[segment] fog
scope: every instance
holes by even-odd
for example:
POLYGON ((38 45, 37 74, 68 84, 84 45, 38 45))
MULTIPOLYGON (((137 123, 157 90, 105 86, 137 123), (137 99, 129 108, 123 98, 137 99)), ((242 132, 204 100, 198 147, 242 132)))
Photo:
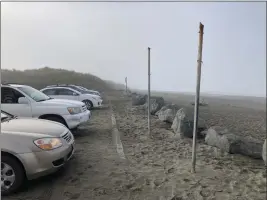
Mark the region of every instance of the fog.
POLYGON ((48 66, 54 68, 61 68, 94 74, 101 78, 123 83, 127 75, 129 87, 140 89, 147 89, 147 47, 151 47, 151 90, 167 91, 195 92, 199 21, 205 25, 204 30, 203 58, 201 92, 211 93, 237 95, 265 96, 266 92, 266 7, 265 3, 249 2, 245 3, 235 2, 221 3, 217 2, 211 3, 96 3, 61 2, 61 3, 36 2, 21 3, 1 2, 1 69, 30 69, 48 66))

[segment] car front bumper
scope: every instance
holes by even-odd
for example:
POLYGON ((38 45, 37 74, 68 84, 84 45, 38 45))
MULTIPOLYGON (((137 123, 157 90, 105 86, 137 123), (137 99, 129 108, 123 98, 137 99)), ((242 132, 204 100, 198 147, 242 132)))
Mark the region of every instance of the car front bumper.
POLYGON ((24 166, 24 167, 28 181, 29 180, 35 179, 55 172, 67 163, 73 156, 75 150, 74 143, 49 151, 45 151, 35 152, 30 153, 18 154, 18 156, 24 166))
POLYGON ((89 121, 91 117, 91 112, 89 110, 85 110, 87 111, 74 115, 67 115, 63 116, 67 124, 69 129, 72 129, 78 127, 80 125, 89 121))

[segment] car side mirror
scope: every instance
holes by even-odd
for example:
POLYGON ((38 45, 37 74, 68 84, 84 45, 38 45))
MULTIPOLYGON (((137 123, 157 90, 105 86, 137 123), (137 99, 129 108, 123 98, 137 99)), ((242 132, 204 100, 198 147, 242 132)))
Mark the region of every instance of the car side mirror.
POLYGON ((29 104, 29 102, 27 98, 25 97, 21 97, 18 99, 18 103, 21 104, 29 104))
POLYGON ((78 94, 74 92, 73 91, 73 96, 79 96, 79 94, 78 94))

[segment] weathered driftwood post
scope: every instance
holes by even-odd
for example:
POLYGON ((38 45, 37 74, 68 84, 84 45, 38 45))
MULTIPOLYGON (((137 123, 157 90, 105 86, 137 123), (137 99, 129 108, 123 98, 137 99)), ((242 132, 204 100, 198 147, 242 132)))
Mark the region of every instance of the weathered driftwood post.
POLYGON ((197 70, 197 74, 196 93, 195 97, 194 114, 194 121, 193 136, 192 155, 192 173, 195 173, 196 155, 196 146, 197 130, 198 124, 199 106, 199 101, 200 89, 201 73, 202 55, 203 37, 204 26, 200 21, 199 28, 199 42, 198 51, 197 70))
POLYGON ((148 134, 150 135, 151 132, 150 131, 151 122, 150 119, 150 111, 151 113, 150 109, 151 111, 150 98, 150 47, 148 47, 148 97, 147 101, 148 107, 148 134))
POLYGON ((125 77, 125 90, 126 94, 128 94, 127 81, 127 77, 125 77))

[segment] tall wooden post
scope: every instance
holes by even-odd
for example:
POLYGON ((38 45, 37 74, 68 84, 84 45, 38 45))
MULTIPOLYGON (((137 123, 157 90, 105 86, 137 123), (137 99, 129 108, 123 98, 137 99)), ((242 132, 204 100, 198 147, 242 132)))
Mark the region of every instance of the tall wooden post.
POLYGON ((201 73, 202 55, 203 38, 204 30, 204 26, 200 21, 199 28, 199 42, 198 51, 197 70, 197 74, 196 93, 195 97, 194 116, 194 121, 193 136, 192 155, 192 173, 195 173, 196 157, 196 148, 197 130, 198 125, 199 107, 199 99, 200 91, 201 73))
POLYGON ((151 111, 150 98, 150 47, 148 47, 148 97, 147 101, 148 105, 148 132, 149 136, 151 134, 150 129, 151 125, 150 116, 151 111))
POLYGON ((127 77, 125 77, 125 89, 127 95, 128 93, 127 80, 127 77))

